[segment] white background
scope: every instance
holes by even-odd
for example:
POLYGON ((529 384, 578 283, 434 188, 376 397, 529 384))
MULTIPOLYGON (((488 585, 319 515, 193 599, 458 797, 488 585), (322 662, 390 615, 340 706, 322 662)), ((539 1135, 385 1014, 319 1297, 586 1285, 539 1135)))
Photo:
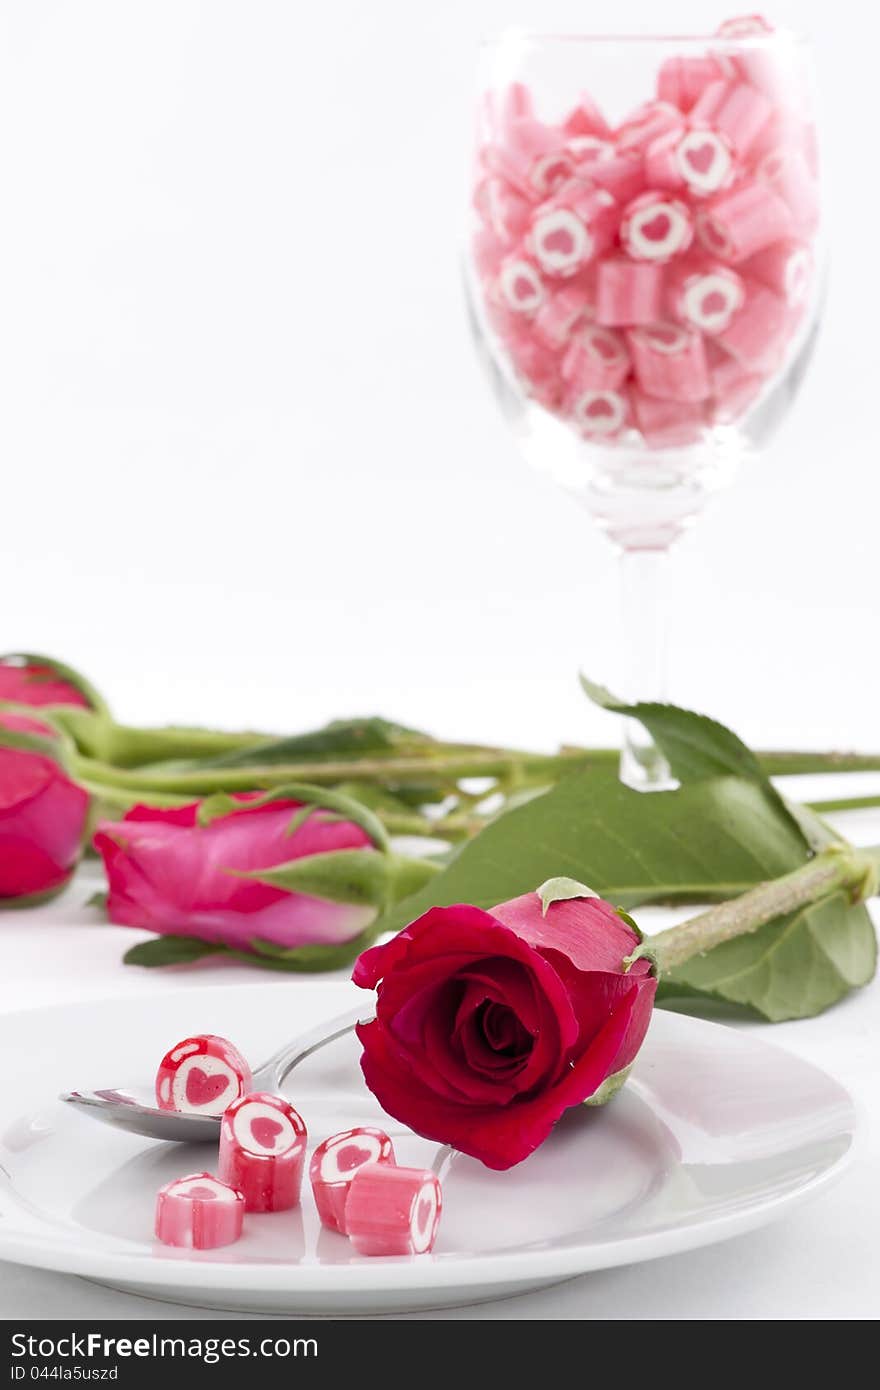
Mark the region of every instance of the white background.
MULTIPOLYGON (((343 713, 381 712, 446 735, 536 744, 614 740, 615 729, 577 694, 577 667, 611 680, 618 660, 614 558, 585 515, 519 460, 475 360, 460 303, 457 243, 463 220, 475 38, 513 22, 545 29, 603 28, 608 7, 557 0, 482 0, 274 3, 270 0, 4 0, 0 8, 0 444, 3 460, 0 649, 45 649, 79 664, 108 695, 119 717, 299 729, 343 713)), ((778 0, 772 17, 811 29, 818 47, 834 272, 824 334, 804 395, 767 457, 751 467, 681 546, 671 695, 725 719, 756 744, 880 747, 877 687, 877 250, 876 104, 880 17, 866 5, 778 0)), ((622 1271, 531 1301, 531 1316, 762 1316, 868 1316, 871 1293, 847 1257, 873 1193, 866 1167, 858 1181, 783 1228, 653 1269, 622 1271)), ((10 962, 0 1007, 165 985, 119 969, 116 936, 59 910, 0 922, 10 962)), ((773 1036, 836 1071, 867 1104, 876 986, 824 1020, 777 1030, 773 1036)), ((5 1271, 0 1286, 6 1313, 128 1314, 132 1303, 55 1277, 5 1271)), ((725 13, 712 3, 615 4, 619 29, 711 30, 725 13)), ((522 1316, 514 1302, 492 1315, 522 1316)))
MULTIPOLYGON (((510 23, 562 30, 608 26, 607 10, 580 0, 325 1, 315 4, 259 0, 4 0, 0 12, 0 439, 3 461, 0 648, 48 649, 84 667, 123 716, 294 729, 337 714, 378 711, 452 735, 536 743, 614 740, 607 718, 586 708, 574 680, 579 665, 608 682, 617 670, 614 556, 587 516, 518 458, 471 348, 460 299, 457 242, 463 222, 476 37, 510 23)), ((875 443, 877 283, 876 67, 880 20, 870 6, 778 0, 773 17, 813 30, 819 57, 834 264, 827 324, 805 393, 768 456, 751 467, 682 545, 670 694, 731 722, 751 741, 880 747, 876 694, 878 450, 875 443)), ((624 1, 613 8, 619 29, 711 30, 726 11, 712 3, 624 1)))

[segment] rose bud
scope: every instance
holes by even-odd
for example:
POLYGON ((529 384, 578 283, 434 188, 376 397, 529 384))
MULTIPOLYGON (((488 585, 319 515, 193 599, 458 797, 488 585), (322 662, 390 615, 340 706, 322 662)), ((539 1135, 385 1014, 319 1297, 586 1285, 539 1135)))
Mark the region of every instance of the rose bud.
POLYGON ((87 681, 71 668, 51 658, 27 654, 9 654, 0 656, 0 701, 32 706, 70 706, 87 709, 103 708, 103 702, 87 681))
MULTIPOLYGON (((365 807, 339 794, 296 785, 266 793, 221 794, 169 810, 136 805, 119 822, 101 821, 93 843, 103 858, 109 885, 107 909, 111 922, 250 954, 255 962, 281 967, 304 948, 321 953, 302 962, 305 968, 335 964, 334 954, 363 936, 396 897, 413 891, 436 871, 431 865, 390 854, 382 825, 365 807)), ((133 949, 132 962, 155 965, 185 958, 164 943, 154 942, 133 949)))
POLYGON ((536 891, 485 911, 467 904, 432 908, 388 943, 366 951, 357 961, 352 978, 360 987, 377 990, 376 1018, 358 1027, 365 1081, 385 1111, 424 1137, 451 1146, 495 1169, 506 1169, 526 1158, 545 1140, 566 1108, 585 1102, 602 1103, 621 1085, 639 1049, 650 1021, 656 987, 656 968, 634 923, 579 883, 555 878, 536 891))
POLYGON ((53 895, 65 885, 79 860, 83 842, 89 802, 88 794, 68 778, 60 761, 60 743, 50 725, 17 711, 0 709, 0 899, 39 899, 53 895))

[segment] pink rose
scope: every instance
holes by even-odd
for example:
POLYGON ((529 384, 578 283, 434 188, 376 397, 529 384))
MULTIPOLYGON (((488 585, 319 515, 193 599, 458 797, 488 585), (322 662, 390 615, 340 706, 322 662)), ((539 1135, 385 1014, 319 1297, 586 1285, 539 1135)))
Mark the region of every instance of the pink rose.
POLYGON ((57 663, 46 664, 38 657, 0 657, 0 701, 35 706, 66 705, 89 709, 91 705, 84 692, 61 674, 65 669, 57 663))
POLYGON ((281 948, 345 943, 361 934, 377 916, 377 906, 357 886, 383 858, 370 833, 361 825, 326 806, 310 804, 283 793, 247 793, 165 810, 136 805, 120 822, 100 822, 94 843, 103 858, 109 883, 108 911, 111 921, 164 935, 182 936, 250 952, 254 940, 281 948))
POLYGON ((432 908, 386 945, 373 947, 358 957, 353 976, 356 985, 377 990, 376 1020, 358 1026, 365 1080, 386 1111, 424 1137, 448 1144, 498 1170, 522 1161, 546 1139, 556 1121, 568 1107, 593 1099, 597 1102, 615 1090, 638 1052, 650 1020, 656 988, 654 965, 640 950, 640 934, 610 904, 589 895, 589 890, 568 880, 553 880, 543 888, 486 911, 467 905, 432 908))
POLYGON ((0 728, 12 736, 5 744, 0 733, 0 899, 15 899, 52 894, 65 884, 78 861, 82 845, 89 799, 86 793, 69 779, 51 753, 51 745, 43 753, 40 740, 54 738, 51 727, 29 716, 0 710, 0 728), (20 746, 16 746, 16 736, 20 736, 20 746))

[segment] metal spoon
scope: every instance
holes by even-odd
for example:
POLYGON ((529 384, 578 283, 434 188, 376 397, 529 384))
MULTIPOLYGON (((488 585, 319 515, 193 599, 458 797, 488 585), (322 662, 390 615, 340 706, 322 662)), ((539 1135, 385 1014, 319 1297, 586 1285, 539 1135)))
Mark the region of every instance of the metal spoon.
MULTIPOLYGON (((221 1116, 161 1110, 154 1105, 152 1092, 103 1089, 92 1091, 76 1091, 62 1094, 59 1098, 92 1118, 125 1130, 159 1140, 187 1142, 218 1142, 221 1116)), ((284 1046, 252 1074, 251 1090, 277 1092, 291 1071, 314 1052, 351 1032, 361 1019, 361 1011, 349 1011, 320 1025, 284 1046)))

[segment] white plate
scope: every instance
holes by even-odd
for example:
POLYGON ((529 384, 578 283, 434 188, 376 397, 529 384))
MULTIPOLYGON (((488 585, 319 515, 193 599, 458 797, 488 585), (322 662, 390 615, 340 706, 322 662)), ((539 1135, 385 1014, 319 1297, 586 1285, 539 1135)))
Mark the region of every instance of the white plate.
POLYGON ((854 1109, 844 1088, 816 1068, 743 1032, 658 1010, 629 1084, 606 1109, 569 1111, 548 1142, 529 1160, 503 1174, 416 1137, 384 1117, 362 1082, 353 1038, 333 1044, 308 1061, 289 1079, 288 1091, 307 1121, 313 1142, 354 1123, 381 1123, 393 1136, 400 1162, 439 1170, 444 1184, 444 1213, 434 1255, 375 1259, 357 1257, 343 1237, 320 1229, 306 1184, 301 1211, 247 1217, 244 1238, 232 1247, 195 1254, 163 1247, 151 1239, 154 1193, 172 1177, 213 1166, 210 1148, 153 1143, 100 1125, 53 1099, 65 1088, 142 1083, 169 1045, 193 1031, 228 1035, 257 1063, 279 1043, 365 997, 349 985, 299 982, 285 986, 242 985, 6 1015, 0 1022, 0 1056, 5 1057, 4 1130, 0 1138, 0 1258, 74 1274, 161 1299, 235 1310, 341 1313, 463 1304, 518 1293, 590 1271, 698 1247, 760 1226, 817 1192, 841 1171, 852 1148, 854 1109))

